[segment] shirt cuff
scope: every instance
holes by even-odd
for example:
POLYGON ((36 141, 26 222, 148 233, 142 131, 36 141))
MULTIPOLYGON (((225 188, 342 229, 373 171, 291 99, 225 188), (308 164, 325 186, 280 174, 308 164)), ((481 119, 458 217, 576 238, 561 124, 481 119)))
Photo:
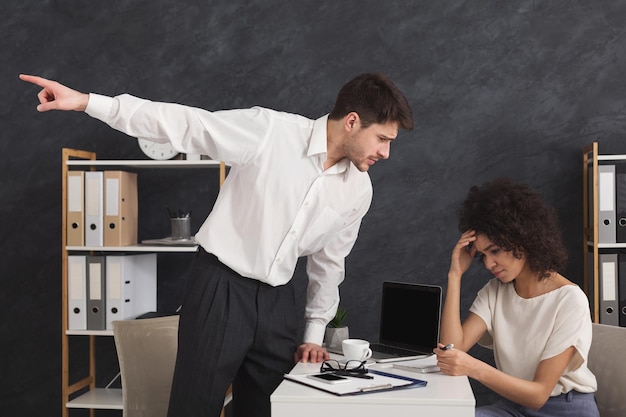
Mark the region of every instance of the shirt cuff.
POLYGON ((104 121, 110 119, 111 112, 113 105, 113 98, 93 93, 89 93, 89 100, 86 108, 85 113, 94 118, 104 121))
POLYGON ((321 346, 323 343, 324 336, 326 327, 318 324, 307 322, 305 328, 303 340, 303 343, 312 343, 317 344, 321 346))

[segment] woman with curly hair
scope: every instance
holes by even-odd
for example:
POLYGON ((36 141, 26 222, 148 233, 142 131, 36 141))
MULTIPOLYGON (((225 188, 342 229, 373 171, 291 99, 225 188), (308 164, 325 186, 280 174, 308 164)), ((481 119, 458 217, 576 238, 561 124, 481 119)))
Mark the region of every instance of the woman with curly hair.
POLYGON ((526 185, 504 178, 471 189, 459 213, 459 227, 462 233, 452 253, 448 284, 441 325, 441 342, 454 345, 453 349, 434 349, 442 372, 451 375, 467 375, 496 392, 503 398, 494 404, 476 409, 476 416, 569 416, 600 416, 595 400, 596 380, 586 364, 592 337, 592 327, 587 297, 581 289, 559 273, 565 266, 567 257, 561 238, 556 212, 544 202, 540 195, 526 185), (479 292, 466 319, 461 323, 460 312, 461 280, 476 257, 494 277, 479 292), (477 343, 493 349, 496 368, 465 353, 477 343))

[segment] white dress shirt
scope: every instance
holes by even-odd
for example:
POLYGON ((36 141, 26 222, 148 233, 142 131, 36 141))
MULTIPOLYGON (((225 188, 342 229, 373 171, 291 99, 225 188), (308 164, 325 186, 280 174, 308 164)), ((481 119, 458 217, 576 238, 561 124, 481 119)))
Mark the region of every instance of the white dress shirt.
POLYGON ((209 155, 212 159, 227 162, 230 170, 210 214, 195 236, 200 245, 242 276, 258 280, 273 286, 283 285, 291 279, 299 256, 307 256, 308 283, 304 342, 321 344, 326 326, 333 316, 339 301, 338 287, 345 275, 344 260, 355 243, 362 218, 368 210, 372 200, 372 185, 368 174, 360 171, 346 158, 324 171, 327 148, 327 115, 313 121, 302 116, 258 107, 247 109, 210 112, 205 110, 176 104, 152 102, 125 94, 112 98, 91 93, 86 113, 131 136, 162 143, 171 142, 176 151, 209 155))

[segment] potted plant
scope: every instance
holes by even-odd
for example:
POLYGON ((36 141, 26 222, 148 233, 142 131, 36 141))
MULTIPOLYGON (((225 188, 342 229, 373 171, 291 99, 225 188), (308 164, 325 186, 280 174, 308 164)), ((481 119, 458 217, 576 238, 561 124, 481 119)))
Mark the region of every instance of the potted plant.
POLYGON ((338 305, 338 307, 335 316, 328 325, 325 331, 325 335, 324 340, 327 348, 333 350, 337 350, 341 353, 342 341, 349 338, 349 331, 348 326, 344 325, 344 321, 347 315, 347 310, 338 305))

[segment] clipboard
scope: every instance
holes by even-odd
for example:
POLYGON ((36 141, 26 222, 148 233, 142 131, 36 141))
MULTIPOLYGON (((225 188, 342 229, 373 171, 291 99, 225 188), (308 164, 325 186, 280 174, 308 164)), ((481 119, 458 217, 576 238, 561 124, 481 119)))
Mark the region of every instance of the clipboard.
POLYGON ((351 382, 333 385, 329 384, 309 378, 309 374, 285 374, 284 378, 288 380, 339 396, 346 396, 389 391, 394 390, 424 387, 427 385, 427 381, 370 369, 368 374, 374 377, 370 380, 366 380, 358 378, 350 378, 351 382))

